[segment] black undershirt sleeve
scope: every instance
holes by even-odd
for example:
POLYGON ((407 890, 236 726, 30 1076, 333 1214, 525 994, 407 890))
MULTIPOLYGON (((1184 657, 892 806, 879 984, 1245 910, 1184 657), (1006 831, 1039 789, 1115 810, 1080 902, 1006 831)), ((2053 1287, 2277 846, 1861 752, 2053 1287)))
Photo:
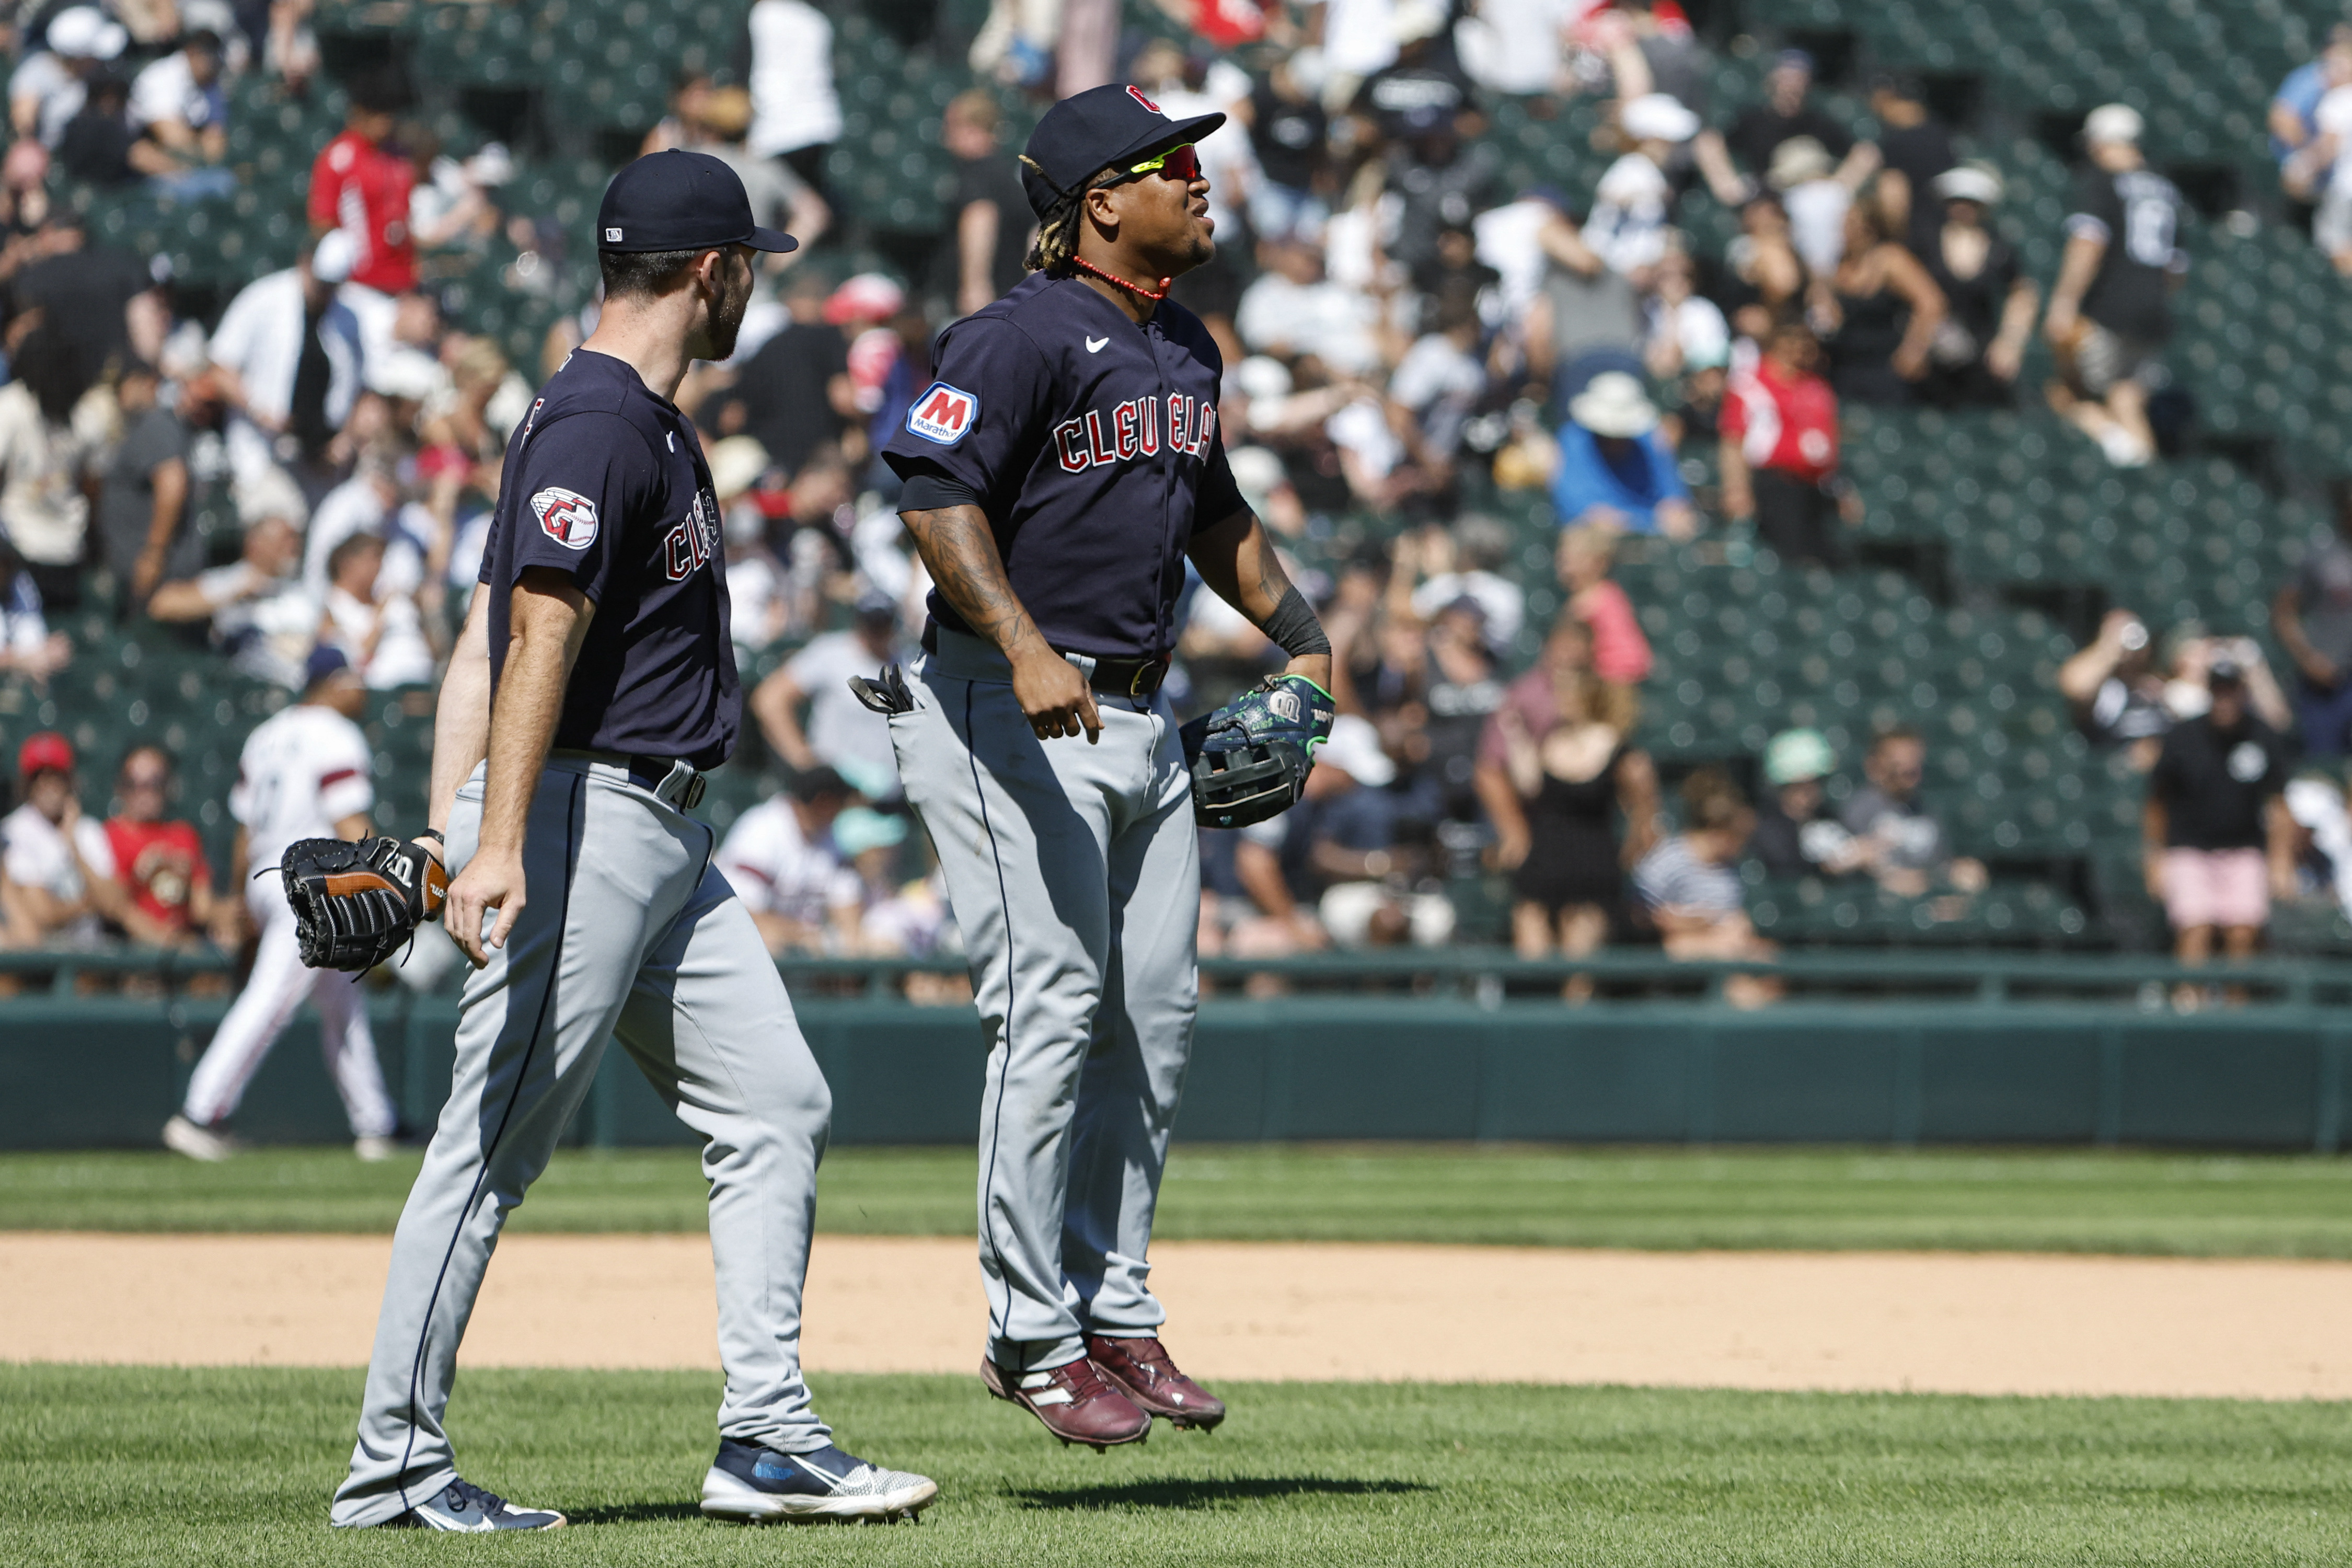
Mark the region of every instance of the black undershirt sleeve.
POLYGON ((901 512, 944 510, 959 506, 982 507, 981 497, 967 485, 933 468, 923 468, 908 476, 903 486, 898 510, 901 512))
POLYGON ((1262 629, 1265 636, 1294 658, 1332 653, 1332 647, 1315 612, 1296 585, 1290 585, 1262 629))

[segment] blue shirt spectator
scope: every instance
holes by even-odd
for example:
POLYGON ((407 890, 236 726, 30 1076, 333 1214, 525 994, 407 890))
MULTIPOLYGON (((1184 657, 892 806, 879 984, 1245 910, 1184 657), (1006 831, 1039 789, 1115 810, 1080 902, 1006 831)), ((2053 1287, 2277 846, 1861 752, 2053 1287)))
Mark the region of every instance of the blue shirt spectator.
POLYGON ((1671 450, 1657 432, 1658 414, 1633 376, 1618 371, 1598 374, 1570 404, 1570 419, 1559 433, 1559 464, 1552 481, 1552 499, 1561 526, 1604 521, 1638 532, 1663 532, 1685 540, 1696 531, 1696 513, 1671 450))
POLYGON ((2316 134, 2316 111, 2319 102, 2331 89, 2352 78, 2352 26, 2339 24, 2331 29, 2327 45, 2320 58, 2298 67, 2285 78, 2273 97, 2267 116, 2270 152, 2282 165, 2316 134))

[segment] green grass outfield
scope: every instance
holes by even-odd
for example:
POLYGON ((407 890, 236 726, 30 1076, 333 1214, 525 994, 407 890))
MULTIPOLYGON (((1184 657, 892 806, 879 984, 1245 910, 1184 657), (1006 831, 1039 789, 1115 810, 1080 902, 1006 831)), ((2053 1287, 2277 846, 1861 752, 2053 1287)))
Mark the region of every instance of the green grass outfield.
POLYGON ((710 1451, 717 1380, 709 1374, 471 1372, 460 1379, 451 1423, 468 1477, 520 1500, 567 1510, 576 1529, 475 1543, 396 1532, 330 1533, 323 1510, 350 1447, 358 1373, 0 1366, 0 1560, 15 1565, 499 1563, 953 1563, 992 1568, 1304 1563, 1693 1565, 2020 1565, 2342 1563, 2352 1537, 2352 1427, 2342 1406, 2175 1401, 2056 1401, 1464 1386, 1232 1385, 1229 1427, 1211 1436, 1160 1430, 1139 1451, 1065 1451, 967 1378, 816 1378, 821 1406, 856 1451, 935 1476, 943 1493, 920 1528, 757 1530, 706 1522, 691 1508, 710 1451))
MULTIPOLYGON (((1596 1150, 1412 1145, 1341 1147, 1180 1146, 1171 1161, 1156 1235, 1163 1238, 1460 1242, 1644 1248, 1908 1248, 2352 1258, 2352 1159, 2088 1152, 1596 1150)), ((414 1157, 370 1167, 341 1150, 257 1150, 222 1166, 199 1166, 159 1153, 0 1154, 0 1229, 382 1232, 391 1228, 415 1170, 414 1157)), ((513 1220, 522 1231, 692 1231, 705 1226, 703 1183, 688 1151, 562 1153, 513 1220)), ((828 1155, 820 1180, 819 1226, 835 1232, 971 1235, 974 1161, 970 1150, 845 1148, 828 1155)))

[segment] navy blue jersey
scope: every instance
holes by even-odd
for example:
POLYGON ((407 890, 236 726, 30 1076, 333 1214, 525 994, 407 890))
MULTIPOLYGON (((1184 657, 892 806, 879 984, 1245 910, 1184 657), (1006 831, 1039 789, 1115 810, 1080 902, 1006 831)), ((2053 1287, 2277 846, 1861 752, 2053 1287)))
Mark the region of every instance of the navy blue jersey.
MULTIPOLYGON (((1184 308, 1166 300, 1139 326, 1087 282, 1034 273, 1003 298, 946 330, 935 353, 937 382, 917 396, 882 455, 903 478, 931 470, 980 497, 1013 590, 1048 643, 1058 649, 1103 658, 1162 657, 1174 646, 1173 607, 1185 581, 1184 557, 1195 528, 1212 528, 1244 509, 1215 426, 1222 357, 1203 324, 1184 308)), ((971 630, 935 590, 928 606, 936 623, 971 630)))
POLYGON ((493 691, 504 668, 513 582, 526 567, 563 571, 596 606, 568 684, 553 746, 687 760, 698 767, 714 767, 730 753, 740 723, 740 692, 730 637, 719 516, 709 471, 693 425, 617 358, 576 350, 548 383, 510 443, 479 579, 490 595, 488 630, 493 691))

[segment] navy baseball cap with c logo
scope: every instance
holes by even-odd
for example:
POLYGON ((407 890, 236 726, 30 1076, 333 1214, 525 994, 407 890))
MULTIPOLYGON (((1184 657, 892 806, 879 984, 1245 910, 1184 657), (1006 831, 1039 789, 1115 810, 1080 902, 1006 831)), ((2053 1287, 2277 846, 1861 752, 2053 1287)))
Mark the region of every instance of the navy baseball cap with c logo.
POLYGON ((740 244, 761 251, 782 253, 796 250, 799 242, 788 234, 757 226, 742 181, 725 162, 709 153, 673 149, 642 156, 626 165, 610 181, 596 218, 600 250, 633 253, 697 250, 740 244))
POLYGON ((1224 124, 1226 115, 1219 111, 1179 121, 1171 119, 1139 88, 1120 84, 1109 84, 1082 91, 1056 103, 1040 119, 1026 145, 1022 174, 1024 191, 1036 216, 1043 217, 1063 196, 1108 166, 1123 166, 1202 138, 1224 124))

